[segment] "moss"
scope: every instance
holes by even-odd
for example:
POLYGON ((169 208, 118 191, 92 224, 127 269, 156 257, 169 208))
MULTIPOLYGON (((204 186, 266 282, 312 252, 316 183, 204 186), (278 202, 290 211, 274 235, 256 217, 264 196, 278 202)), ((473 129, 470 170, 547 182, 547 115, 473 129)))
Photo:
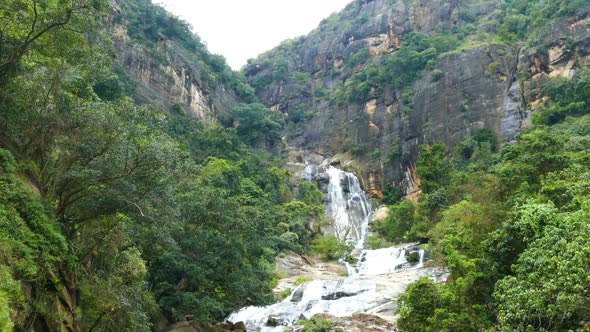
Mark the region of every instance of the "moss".
POLYGON ((313 279, 308 277, 302 276, 304 277, 300 277, 297 279, 296 280, 294 284, 296 286, 298 286, 304 283, 312 281, 313 279))
POLYGON ((486 77, 490 77, 497 72, 498 68, 498 63, 496 62, 494 62, 489 64, 485 72, 486 77))
POLYGON ((282 291, 275 295, 275 299, 278 301, 282 300, 286 298, 291 294, 292 290, 289 288, 282 291))

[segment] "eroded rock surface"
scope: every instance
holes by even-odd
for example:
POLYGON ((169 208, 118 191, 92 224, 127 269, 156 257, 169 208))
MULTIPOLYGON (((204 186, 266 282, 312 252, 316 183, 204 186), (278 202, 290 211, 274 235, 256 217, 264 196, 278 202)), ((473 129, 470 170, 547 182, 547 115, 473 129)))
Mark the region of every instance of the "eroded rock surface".
MULTIPOLYGON (((541 104, 543 80, 549 77, 570 77, 580 68, 590 66, 590 27, 587 17, 580 13, 579 17, 551 22, 539 35, 540 41, 534 43, 517 42, 512 45, 483 41, 469 43, 454 51, 442 54, 434 64, 404 92, 385 85, 382 92, 371 91, 365 101, 339 103, 334 102, 336 92, 345 88, 353 75, 363 71, 367 63, 374 63, 379 70, 382 56, 397 52, 407 33, 418 32, 430 36, 438 32, 449 33, 466 25, 459 14, 462 4, 455 0, 392 1, 382 0, 352 2, 338 17, 327 19, 309 35, 283 44, 250 62, 244 73, 252 84, 272 78, 273 69, 265 63, 281 60, 288 72, 282 79, 258 87, 257 94, 266 105, 282 112, 288 117, 299 111, 312 111, 308 122, 289 135, 288 144, 306 152, 329 156, 346 154, 357 163, 352 171, 359 176, 363 189, 374 197, 380 197, 385 184, 400 186, 413 201, 419 193, 419 179, 412 175, 420 144, 444 143, 452 150, 454 146, 482 128, 493 129, 499 141, 511 142, 522 129, 530 125, 530 112, 541 104), (360 60, 357 65, 349 65, 351 58, 366 48, 369 61, 360 60), (303 83, 296 80, 303 72, 310 78, 303 83), (436 79, 431 75, 433 71, 440 74, 436 79), (535 47, 538 43, 548 47, 535 47)), ((472 8, 477 17, 487 17, 491 25, 481 28, 492 33, 496 28, 498 4, 486 3, 472 8)))

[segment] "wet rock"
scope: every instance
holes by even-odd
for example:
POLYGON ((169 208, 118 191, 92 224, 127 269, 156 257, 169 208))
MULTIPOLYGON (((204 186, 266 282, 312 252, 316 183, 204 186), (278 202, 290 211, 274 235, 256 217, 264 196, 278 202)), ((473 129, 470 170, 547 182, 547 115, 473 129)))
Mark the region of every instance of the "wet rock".
POLYGON ((519 134, 526 114, 523 108, 523 100, 520 86, 518 82, 514 81, 510 86, 504 98, 503 106, 504 110, 503 116, 501 122, 501 127, 502 139, 509 142, 514 141, 516 136, 519 134))
POLYGON ((350 193, 349 182, 347 177, 341 177, 340 180, 340 184, 343 192, 347 194, 350 193))
POLYGON ((315 179, 318 183, 319 184, 328 184, 330 180, 329 177, 330 176, 326 173, 317 173, 314 177, 314 181, 315 179))
POLYGON ((362 313, 358 313, 348 317, 337 317, 327 314, 320 314, 313 316, 332 322, 332 327, 331 331, 354 332, 394 332, 398 331, 394 323, 376 315, 362 313))
POLYGON ((217 324, 213 324, 201 323, 194 321, 185 321, 176 323, 168 327, 165 331, 168 332, 219 332, 240 331, 245 332, 246 330, 244 323, 240 323, 234 324, 230 322, 226 322, 217 324), (243 329, 239 328, 243 327, 243 329))
POLYGON ((411 264, 415 264, 419 262, 420 260, 420 253, 417 251, 410 251, 412 252, 407 252, 405 256, 406 256, 406 260, 411 264))
POLYGON ((243 332, 247 331, 247 328, 244 322, 239 322, 235 323, 233 328, 235 332, 236 331, 243 331, 243 332))
POLYGON ((348 293, 350 292, 338 291, 336 292, 325 295, 324 295, 320 298, 323 300, 337 300, 346 297, 350 297, 354 296, 358 294, 358 292, 354 293, 355 292, 348 293))
POLYGON ((267 321, 266 324, 268 326, 275 327, 279 325, 278 318, 274 316, 269 316, 267 321))
POLYGON ((301 285, 301 287, 294 292, 291 299, 291 302, 297 302, 301 301, 302 298, 305 290, 306 285, 301 285))

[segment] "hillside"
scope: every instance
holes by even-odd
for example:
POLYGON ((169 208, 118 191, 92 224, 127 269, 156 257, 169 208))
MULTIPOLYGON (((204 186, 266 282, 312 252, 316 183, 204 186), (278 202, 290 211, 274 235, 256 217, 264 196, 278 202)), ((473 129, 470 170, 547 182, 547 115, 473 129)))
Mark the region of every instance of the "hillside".
MULTIPOLYGON (((302 200, 285 172, 278 168, 283 162, 272 153, 279 148, 283 121, 259 104, 241 75, 232 71, 221 56, 211 55, 186 24, 148 1, 2 1, 0 10, 0 48, 0 331, 134 331, 163 330, 167 324, 190 317, 199 323, 219 320, 246 303, 262 304, 272 302, 273 260, 281 250, 301 248, 308 243, 312 233, 304 228, 304 218, 319 218, 320 205, 315 199, 302 200), (280 237, 288 229, 292 237, 280 237)), ((312 197, 318 189, 308 185, 312 197)))
POLYGON ((279 110, 286 115, 288 144, 308 153, 316 153, 326 157, 346 153, 345 159, 356 161, 354 170, 361 176, 364 188, 379 196, 386 186, 395 192, 412 193, 415 189, 415 164, 420 144, 445 143, 450 149, 482 128, 491 128, 501 142, 511 142, 523 127, 530 126, 530 114, 543 105, 542 84, 549 77, 571 77, 576 71, 589 65, 589 6, 582 1, 544 1, 532 3, 524 1, 456 1, 438 0, 418 1, 361 0, 350 3, 342 12, 325 19, 318 28, 307 36, 291 40, 249 62, 243 72, 264 104, 274 110, 279 110))

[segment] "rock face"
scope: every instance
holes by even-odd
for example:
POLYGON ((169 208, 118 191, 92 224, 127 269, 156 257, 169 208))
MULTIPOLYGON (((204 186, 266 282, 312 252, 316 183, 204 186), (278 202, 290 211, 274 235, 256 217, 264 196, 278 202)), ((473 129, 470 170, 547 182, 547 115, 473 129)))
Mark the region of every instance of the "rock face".
POLYGON ((161 35, 154 49, 131 38, 128 34, 126 12, 127 8, 124 0, 113 1, 113 10, 107 24, 107 28, 112 36, 117 54, 117 61, 132 81, 136 82, 135 100, 143 104, 151 104, 165 111, 169 111, 174 107, 178 110, 182 109, 193 118, 199 120, 217 120, 224 117, 239 103, 240 99, 232 89, 219 82, 212 82, 203 68, 203 64, 199 62, 199 54, 184 47, 176 41, 167 39, 161 35))
MULTIPOLYGON (((379 64, 381 55, 395 53, 403 42, 403 36, 411 32, 418 32, 428 36, 438 33, 452 33, 466 24, 459 15, 463 5, 455 0, 355 0, 338 15, 328 18, 308 36, 286 42, 251 62, 244 71, 260 98, 267 106, 284 113, 287 119, 304 110, 311 118, 288 135, 290 145, 308 153, 314 153, 329 157, 341 153, 361 151, 355 158, 359 166, 357 171, 365 191, 378 195, 387 183, 401 186, 407 194, 416 193, 419 182, 414 173, 419 144, 444 143, 451 148, 483 127, 493 129, 500 141, 509 142, 530 122, 531 106, 541 98, 540 88, 543 78, 556 76, 569 77, 579 68, 590 64, 589 24, 584 16, 573 19, 553 22, 541 37, 543 44, 551 45, 548 49, 532 48, 526 42, 509 45, 481 41, 466 44, 458 50, 442 54, 430 70, 411 84, 410 94, 385 86, 382 92, 370 91, 368 99, 343 105, 334 102, 335 94, 346 86, 352 75, 363 71, 368 62, 379 64), (363 59, 355 61, 359 54, 365 55, 363 59)), ((497 4, 491 2, 472 8, 477 17, 488 17, 492 25, 480 28, 492 31, 497 23, 497 4)))

